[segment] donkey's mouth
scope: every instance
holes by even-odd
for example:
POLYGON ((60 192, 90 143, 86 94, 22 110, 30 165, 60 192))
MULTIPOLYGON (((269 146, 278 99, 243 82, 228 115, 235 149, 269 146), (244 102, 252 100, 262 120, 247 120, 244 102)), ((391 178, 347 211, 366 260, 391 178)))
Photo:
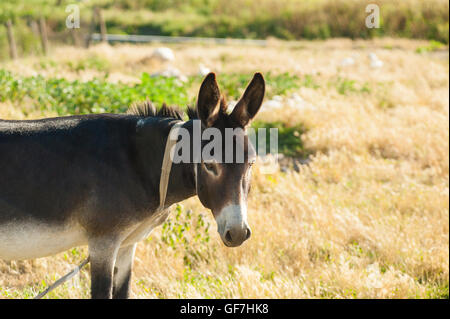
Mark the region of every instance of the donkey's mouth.
POLYGON ((242 245, 242 243, 234 244, 232 244, 226 241, 222 241, 225 246, 229 248, 233 248, 238 247, 242 245))

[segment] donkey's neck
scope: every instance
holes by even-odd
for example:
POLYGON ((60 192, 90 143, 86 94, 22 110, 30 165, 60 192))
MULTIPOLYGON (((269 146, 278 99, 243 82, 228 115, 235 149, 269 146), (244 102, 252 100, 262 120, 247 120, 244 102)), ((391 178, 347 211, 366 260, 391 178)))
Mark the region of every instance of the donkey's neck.
MULTIPOLYGON (((143 127, 138 128, 136 143, 138 165, 142 181, 151 202, 151 206, 155 208, 159 206, 159 187, 161 175, 161 168, 168 136, 171 129, 177 121, 172 119, 150 118, 144 121, 143 127)), ((196 184, 194 168, 195 163, 172 163, 169 180, 167 187, 167 193, 165 203, 166 207, 196 195, 196 184)), ((192 140, 192 132, 193 128, 192 121, 188 121, 181 126, 189 131, 189 135, 192 140)))

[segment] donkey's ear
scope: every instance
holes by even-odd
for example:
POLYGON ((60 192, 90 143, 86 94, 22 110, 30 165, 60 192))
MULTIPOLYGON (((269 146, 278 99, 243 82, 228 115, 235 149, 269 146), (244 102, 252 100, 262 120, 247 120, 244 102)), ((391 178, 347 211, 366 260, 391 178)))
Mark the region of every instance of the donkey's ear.
POLYGON ((216 75, 213 73, 209 73, 203 81, 200 88, 197 105, 197 109, 198 117, 206 127, 210 127, 215 123, 219 116, 221 95, 218 85, 216 81, 216 75))
POLYGON ((256 73, 247 88, 243 95, 235 107, 230 116, 243 128, 247 126, 251 119, 256 115, 260 108, 264 97, 265 91, 265 81, 261 73, 256 73))

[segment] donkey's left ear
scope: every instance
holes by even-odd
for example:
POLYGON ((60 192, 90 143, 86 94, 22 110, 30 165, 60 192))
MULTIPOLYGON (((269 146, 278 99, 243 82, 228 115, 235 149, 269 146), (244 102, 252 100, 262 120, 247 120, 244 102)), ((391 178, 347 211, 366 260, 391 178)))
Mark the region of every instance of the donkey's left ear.
POLYGON ((255 116, 259 110, 261 106, 264 97, 265 91, 265 81, 261 73, 256 73, 251 81, 247 87, 243 95, 235 107, 231 114, 231 116, 242 128, 246 127, 249 123, 255 116))

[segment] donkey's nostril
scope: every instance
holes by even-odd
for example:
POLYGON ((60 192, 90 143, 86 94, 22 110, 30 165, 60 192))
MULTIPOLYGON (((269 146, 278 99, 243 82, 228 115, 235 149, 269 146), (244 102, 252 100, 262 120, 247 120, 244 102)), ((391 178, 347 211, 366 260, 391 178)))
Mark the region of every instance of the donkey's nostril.
POLYGON ((223 240, 226 245, 230 245, 231 247, 235 247, 240 245, 245 241, 250 238, 251 234, 251 231, 249 227, 239 228, 241 227, 237 228, 231 228, 226 231, 225 232, 223 240))
POLYGON ((229 242, 232 242, 231 232, 228 230, 225 235, 225 239, 229 242))
POLYGON ((251 236, 251 230, 252 229, 248 228, 246 230, 246 236, 245 240, 249 239, 251 236))

